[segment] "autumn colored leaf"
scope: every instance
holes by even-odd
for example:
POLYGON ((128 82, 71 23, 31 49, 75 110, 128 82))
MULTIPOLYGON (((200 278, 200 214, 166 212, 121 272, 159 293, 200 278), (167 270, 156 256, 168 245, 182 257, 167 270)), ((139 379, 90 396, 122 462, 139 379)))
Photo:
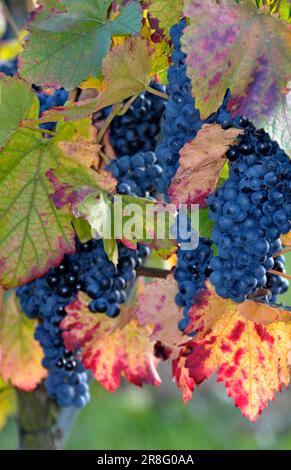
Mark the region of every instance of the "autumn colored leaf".
MULTIPOLYGON (((45 139, 37 132, 30 129, 19 128, 10 138, 5 147, 0 153, 1 164, 0 170, 0 283, 6 288, 14 287, 42 275, 53 265, 57 265, 66 253, 72 253, 75 248, 75 235, 71 225, 72 216, 65 210, 57 211, 49 197, 52 188, 45 175, 48 170, 58 166, 61 152, 52 139, 45 139)), ((29 115, 35 119, 38 115, 38 108, 32 98, 32 105, 29 115)), ((2 103, 0 103, 0 115, 2 115, 2 103)))
POLYGON ((140 31, 141 21, 140 2, 133 2, 120 9, 120 15, 108 19, 108 10, 113 0, 106 0, 102 2, 98 2, 91 0, 64 0, 61 5, 64 11, 54 8, 46 18, 41 15, 36 14, 34 20, 30 25, 30 35, 24 46, 24 50, 21 57, 20 71, 21 75, 32 83, 47 86, 63 86, 67 89, 72 89, 91 76, 100 76, 102 62, 109 50, 112 36, 136 34, 140 31))
POLYGON ((56 134, 54 141, 59 147, 66 158, 70 159, 79 164, 89 168, 92 167, 98 167, 99 163, 99 152, 102 147, 100 144, 96 144, 97 131, 94 125, 93 126, 90 118, 85 118, 81 120, 72 122, 60 122, 57 127, 56 134))
POLYGON ((119 318, 111 319, 101 314, 92 315, 88 308, 88 299, 84 294, 80 294, 78 299, 66 308, 67 314, 61 325, 64 331, 63 335, 66 346, 70 351, 82 347, 81 354, 82 361, 86 369, 91 369, 96 380, 100 382, 106 389, 112 392, 117 389, 123 376, 131 383, 138 386, 145 384, 160 385, 160 379, 156 369, 157 361, 154 356, 154 344, 149 338, 151 329, 147 326, 141 327, 129 311, 124 308, 119 318))
POLYGON ((164 30, 165 34, 169 35, 170 28, 175 24, 179 22, 183 12, 183 6, 184 0, 151 0, 147 2, 148 6, 148 10, 151 17, 157 19, 159 22, 159 27, 164 30))
MULTIPOLYGON (((289 383, 289 372, 287 359, 290 349, 291 327, 282 322, 272 323, 266 326, 256 322, 248 320, 240 314, 237 304, 226 301, 226 310, 222 309, 222 301, 213 290, 209 292, 208 301, 204 302, 200 309, 200 315, 197 319, 197 326, 203 328, 195 339, 186 345, 180 356, 181 362, 175 365, 177 374, 192 378, 197 386, 217 370, 217 380, 224 382, 228 395, 232 397, 244 416, 248 417, 251 421, 255 421, 262 411, 268 405, 268 401, 275 399, 275 393, 282 390, 282 386, 289 383), (216 301, 219 303, 215 312, 216 301), (183 369, 188 368, 188 372, 183 369)), ((186 390, 188 398, 190 393, 189 386, 186 390)))
POLYGON ((180 165, 168 191, 172 202, 177 205, 182 204, 198 204, 202 207, 205 207, 206 196, 215 190, 222 169, 226 161, 225 154, 229 147, 234 144, 238 136, 243 131, 232 128, 225 131, 219 124, 205 124, 198 132, 196 137, 190 142, 185 144, 180 153, 180 165))
POLYGON ((291 247, 291 232, 287 233, 289 234, 285 234, 281 236, 281 241, 283 245, 287 247, 291 247))
POLYGON ((34 333, 36 322, 28 318, 21 312, 18 300, 15 293, 11 293, 5 300, 3 310, 0 314, 0 375, 5 382, 26 391, 32 391, 41 381, 46 375, 45 369, 41 366, 41 362, 43 355, 42 350, 39 344, 34 338, 34 333))
POLYGON ((195 300, 188 314, 190 320, 186 330, 186 332, 191 332, 196 331, 197 333, 196 339, 200 339, 207 331, 211 330, 224 314, 231 315, 236 312, 238 307, 237 304, 230 300, 224 299, 216 294, 214 289, 210 282, 206 282, 205 289, 203 289, 195 296, 195 300))
POLYGON ((238 313, 246 319, 254 321, 266 325, 271 323, 282 322, 286 323, 291 322, 291 311, 286 310, 273 307, 269 305, 249 300, 247 300, 238 306, 238 313))
POLYGON ((10 138, 15 134, 23 120, 28 119, 31 117, 32 108, 36 106, 37 100, 33 94, 29 85, 22 80, 15 78, 11 78, 0 74, 0 95, 1 99, 0 106, 1 111, 0 114, 0 149, 3 148, 10 138))
MULTIPOLYGON (((60 165, 55 169, 47 171, 46 175, 54 189, 53 193, 51 192, 50 197, 57 209, 63 208, 66 204, 70 206, 74 215, 78 217, 78 205, 84 201, 89 195, 94 194, 99 195, 102 191, 109 192, 115 192, 116 181, 109 171, 103 170, 97 171, 88 167, 88 165, 81 165, 73 159, 64 158, 60 160, 60 165)), ((90 157, 91 156, 87 156, 87 162, 90 157)))
POLYGON ((187 339, 178 328, 178 323, 182 316, 182 312, 175 302, 175 297, 178 291, 177 284, 172 274, 165 279, 159 279, 145 284, 143 290, 139 293, 136 304, 136 316, 140 325, 151 325, 153 329, 150 339, 158 341, 171 350, 171 357, 174 358, 178 356, 181 343, 186 343, 187 339))
POLYGON ((276 16, 270 16, 267 8, 258 10, 253 0, 246 0, 238 4, 232 0, 223 0, 218 3, 208 0, 201 2, 194 0, 185 0, 184 14, 190 18, 190 26, 186 28, 183 41, 185 51, 188 55, 187 59, 188 73, 192 80, 193 94, 196 98, 198 107, 204 117, 217 110, 217 103, 221 103, 226 89, 230 87, 232 95, 230 105, 233 115, 246 115, 257 125, 263 125, 270 117, 272 113, 284 98, 284 91, 291 72, 290 51, 290 25, 276 16))
MULTIPOLYGON (((189 368, 185 366, 187 356, 182 356, 172 361, 172 375, 177 384, 178 388, 182 391, 182 395, 184 404, 185 404, 192 399, 192 395, 194 391, 195 387, 195 381, 190 375, 189 368)), ((183 351, 184 355, 187 348, 184 348, 183 351)))
POLYGON ((0 431, 3 429, 7 421, 7 418, 12 415, 16 412, 16 401, 15 390, 10 386, 4 382, 2 378, 0 378, 0 431))
POLYGON ((112 49, 104 60, 102 68, 102 72, 106 82, 107 86, 103 92, 101 92, 97 99, 97 109, 101 109, 106 106, 120 102, 134 95, 137 95, 144 91, 149 84, 151 77, 151 60, 154 52, 150 49, 147 41, 140 38, 129 38, 122 44, 112 49))
POLYGON ((273 140, 277 141, 281 148, 283 148, 288 155, 291 151, 291 79, 287 84, 287 88, 285 96, 282 98, 281 103, 274 111, 271 117, 267 121, 264 126, 264 129, 268 132, 270 136, 273 140))
POLYGON ((141 38, 127 38, 122 44, 113 48, 103 61, 102 69, 102 73, 104 77, 104 85, 101 91, 96 98, 90 98, 82 100, 78 103, 56 108, 45 113, 40 122, 53 121, 58 121, 64 118, 66 121, 80 119, 107 106, 121 102, 130 97, 139 94, 146 89, 150 82, 151 78, 151 65, 153 58, 154 52, 149 46, 147 41, 141 38))

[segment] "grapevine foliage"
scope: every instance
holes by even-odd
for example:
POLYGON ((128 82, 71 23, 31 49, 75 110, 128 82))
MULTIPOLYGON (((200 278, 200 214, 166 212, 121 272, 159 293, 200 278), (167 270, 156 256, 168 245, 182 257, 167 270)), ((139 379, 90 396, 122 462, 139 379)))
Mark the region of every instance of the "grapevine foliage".
POLYGON ((152 0, 140 2, 41 0, 28 25, 28 33, 19 57, 0 65, 0 390, 7 397, 0 411, 0 427, 15 408, 13 387, 31 392, 43 379, 48 393, 60 407, 84 407, 90 399, 89 379, 91 375, 108 390, 114 392, 124 378, 136 386, 161 384, 158 368, 160 361, 171 361, 173 375, 186 403, 200 384, 214 373, 245 416, 253 422, 289 379, 291 308, 280 301, 289 288, 284 255, 290 250, 291 206, 291 164, 287 155, 290 65, 290 26, 283 2, 277 13, 269 2, 240 1, 152 0), (191 207, 194 203, 200 219, 200 233, 191 224, 191 207), (168 232, 160 238, 156 231, 160 216, 169 217, 164 224, 168 232), (156 214, 148 225, 145 218, 150 207, 156 214), (114 212, 116 200, 123 208, 116 221, 114 212), (139 209, 133 223, 129 205, 139 209), (143 277, 158 278, 145 283, 143 277), (170 201, 172 217, 166 212, 170 201), (181 223, 175 232, 173 222, 181 223))

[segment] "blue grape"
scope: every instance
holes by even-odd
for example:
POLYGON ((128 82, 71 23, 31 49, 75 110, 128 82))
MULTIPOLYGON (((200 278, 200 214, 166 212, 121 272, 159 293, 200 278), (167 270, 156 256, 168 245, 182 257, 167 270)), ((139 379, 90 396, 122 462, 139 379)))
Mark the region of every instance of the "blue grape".
POLYGON ((162 144, 158 145, 156 151, 157 163, 164 170, 158 179, 157 188, 159 192, 166 194, 171 181, 177 170, 179 165, 179 152, 184 145, 195 137, 202 124, 199 111, 195 107, 195 101, 191 93, 191 81, 187 75, 185 62, 186 56, 181 50, 181 39, 183 31, 186 25, 185 19, 171 28, 171 35, 174 48, 172 56, 172 64, 169 69, 168 74, 168 81, 167 92, 169 97, 164 114, 164 119, 162 128, 164 139, 162 144))
MULTIPOLYGON (((125 115, 115 117, 110 127, 110 141, 118 157, 126 155, 131 156, 139 152, 153 151, 156 146, 158 134, 160 133, 160 124, 165 106, 165 99, 147 92, 142 92, 131 106, 125 115)), ((163 92, 165 91, 165 87, 155 82, 150 85, 156 89, 163 92)))
POLYGON ((238 139, 238 143, 229 149, 226 154, 229 162, 229 177, 215 193, 209 196, 207 201, 210 217, 214 222, 212 239, 217 245, 218 254, 213 259, 211 263, 212 273, 210 279, 215 287, 218 294, 237 302, 242 302, 249 296, 265 289, 270 291, 266 296, 266 301, 279 294, 285 293, 288 287, 288 281, 281 276, 277 276, 267 272, 277 266, 279 271, 283 272, 284 260, 280 263, 272 257, 280 251, 282 246, 279 236, 291 230, 289 203, 291 199, 290 185, 291 177, 291 163, 288 157, 276 142, 272 141, 267 133, 261 129, 257 130, 246 118, 236 118, 232 123, 237 127, 244 128, 244 132, 238 139))

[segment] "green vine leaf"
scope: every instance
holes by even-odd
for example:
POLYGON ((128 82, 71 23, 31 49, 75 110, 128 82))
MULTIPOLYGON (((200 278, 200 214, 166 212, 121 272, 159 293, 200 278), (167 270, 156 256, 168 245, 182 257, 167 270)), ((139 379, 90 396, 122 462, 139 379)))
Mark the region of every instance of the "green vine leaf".
POLYGON ((139 94, 145 90, 150 83, 152 70, 151 67, 154 56, 154 52, 149 46, 147 41, 141 38, 128 38, 120 45, 115 46, 103 61, 102 69, 102 73, 104 77, 104 88, 100 93, 97 98, 85 100, 80 102, 51 110, 44 114, 42 121, 44 122, 64 119, 68 121, 79 119, 91 114, 107 106, 121 102, 130 97, 139 94))
POLYGON ((239 115, 246 115, 258 126, 263 126, 283 100, 286 92, 286 85, 291 73, 290 48, 290 25, 275 15, 270 16, 268 6, 259 11, 252 0, 246 0, 238 5, 232 0, 222 0, 217 4, 210 0, 199 2, 195 0, 185 0, 185 14, 190 17, 190 26, 186 28, 183 40, 185 51, 188 55, 187 59, 188 71, 192 81, 193 94, 197 99, 197 105, 204 117, 217 110, 217 103, 221 102, 226 89, 230 88, 232 97, 229 107, 234 116, 239 115))
POLYGON ((21 57, 21 75, 32 83, 40 85, 49 85, 57 87, 63 86, 69 90, 77 86, 90 76, 98 76, 101 72, 102 62, 109 50, 112 36, 117 35, 136 35, 141 29, 141 14, 139 2, 130 3, 120 9, 119 15, 113 18, 108 18, 108 10, 113 0, 106 0, 100 3, 93 0, 70 0, 66 0, 60 5, 66 8, 65 13, 55 9, 45 18, 37 15, 30 28, 30 35, 21 57))
MULTIPOLYGON (((58 211, 49 197, 51 186, 45 175, 48 170, 58 165, 61 152, 52 140, 43 139, 39 133, 30 129, 20 128, 13 133, 0 155, 1 164, 0 169, 0 283, 6 288, 14 287, 44 274, 51 266, 59 263, 65 253, 73 252, 75 247, 74 233, 71 223, 72 215, 66 210, 58 211)), ((31 109, 25 113, 34 118, 38 116, 38 107, 35 103, 33 92, 30 98, 27 90, 26 103, 32 102, 31 109)), ((17 96, 23 88, 22 81, 16 80, 14 88, 17 96)), ((0 102, 0 115, 5 114, 8 108, 0 102)))
POLYGON ((7 142, 15 133, 23 120, 32 118, 31 112, 35 112, 31 109, 37 107, 37 99, 33 94, 29 85, 20 79, 3 76, 0 79, 0 97, 1 101, 0 106, 1 106, 0 121, 0 149, 4 147, 7 142))

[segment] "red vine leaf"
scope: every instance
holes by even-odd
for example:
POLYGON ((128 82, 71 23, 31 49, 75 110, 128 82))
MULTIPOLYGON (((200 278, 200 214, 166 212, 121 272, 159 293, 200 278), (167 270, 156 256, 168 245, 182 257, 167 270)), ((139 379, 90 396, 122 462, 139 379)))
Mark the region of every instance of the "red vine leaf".
POLYGON ((160 341, 163 345, 170 349, 172 358, 176 357, 179 353, 179 346, 186 341, 186 338, 178 328, 178 323, 182 315, 181 309, 177 305, 175 301, 175 296, 178 291, 177 284, 173 276, 169 275, 166 279, 159 279, 145 284, 144 288, 139 294, 137 299, 136 314, 139 324, 143 326, 147 325, 151 325, 153 329, 151 336, 152 340, 160 341))
MULTIPOLYGON (((194 391, 195 387, 195 380, 190 376, 190 372, 188 367, 186 367, 186 357, 181 356, 172 362, 172 375, 176 382, 179 389, 181 389, 183 398, 183 402, 186 403, 192 399, 192 395, 194 391)), ((183 349, 184 355, 185 353, 185 349, 183 349)))
POLYGON ((46 376, 46 370, 41 366, 41 362, 43 355, 42 350, 39 344, 34 338, 34 330, 37 322, 29 319, 21 312, 19 303, 14 293, 5 298, 3 310, 0 314, 0 375, 6 383, 9 383, 16 387, 26 391, 32 391, 46 376))
POLYGON ((194 381, 197 386, 217 370, 217 379, 224 382, 228 395, 232 397, 235 403, 241 410, 242 414, 254 422, 268 404, 268 400, 274 400, 276 391, 282 391, 282 386, 289 383, 289 372, 287 359, 290 349, 291 327, 282 322, 275 322, 266 326, 256 322, 248 320, 240 314, 237 306, 227 301, 225 311, 221 310, 221 300, 212 290, 207 301, 202 306, 198 324, 202 330, 198 336, 181 350, 180 358, 181 362, 175 365, 176 374, 181 374, 181 368, 184 376, 188 374, 194 381), (213 316, 216 299, 219 303, 216 318, 213 316), (210 319, 208 319, 209 306, 210 304, 210 319), (188 372, 183 370, 186 365, 188 372))
POLYGON ((87 369, 92 369, 95 379, 101 383, 106 389, 112 392, 117 389, 123 376, 131 383, 138 386, 145 384, 160 385, 160 379, 156 369, 157 361, 154 357, 154 343, 149 339, 150 328, 146 326, 140 327, 131 312, 124 309, 118 319, 111 319, 101 314, 93 315, 88 308, 88 299, 84 294, 80 294, 78 299, 66 308, 68 314, 61 325, 64 331, 63 335, 66 346, 70 351, 82 347, 81 356, 82 362, 87 369))
POLYGON ((180 165, 169 189, 169 194, 172 202, 176 204, 198 204, 204 208, 207 195, 215 190, 221 171, 226 161, 225 154, 229 147, 234 144, 238 135, 243 131, 233 128, 225 130, 218 124, 205 124, 191 142, 185 144, 180 153, 180 165))
POLYGON ((190 19, 190 26, 186 28, 183 40, 185 51, 188 55, 187 59, 188 71, 192 80, 193 94, 197 100, 197 105, 204 117, 217 110, 217 104, 221 103, 226 89, 231 88, 232 98, 230 105, 233 115, 246 115, 258 125, 266 122, 278 105, 283 102, 287 82, 290 76, 290 25, 286 22, 279 19, 277 15, 270 16, 267 9, 258 10, 253 0, 246 0, 238 4, 232 0, 222 0, 216 3, 211 0, 186 0, 184 12, 190 19))

